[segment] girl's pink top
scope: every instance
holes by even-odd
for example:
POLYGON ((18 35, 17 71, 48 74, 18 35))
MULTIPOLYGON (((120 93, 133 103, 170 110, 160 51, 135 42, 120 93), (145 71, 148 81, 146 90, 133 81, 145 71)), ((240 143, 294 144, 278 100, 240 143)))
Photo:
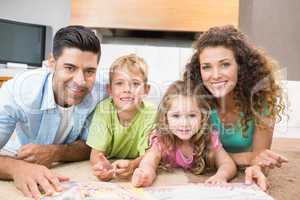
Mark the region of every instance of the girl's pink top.
MULTIPOLYGON (((173 168, 180 167, 185 169, 189 169, 192 167, 194 154, 190 155, 191 156, 186 157, 179 148, 173 148, 168 150, 166 146, 164 145, 160 139, 159 135, 156 131, 151 134, 150 139, 150 143, 151 147, 155 147, 156 148, 161 152, 162 160, 167 163, 171 165, 171 167, 175 167, 173 168)), ((218 132, 214 131, 211 134, 211 149, 215 151, 219 151, 222 146, 220 142, 218 132)))

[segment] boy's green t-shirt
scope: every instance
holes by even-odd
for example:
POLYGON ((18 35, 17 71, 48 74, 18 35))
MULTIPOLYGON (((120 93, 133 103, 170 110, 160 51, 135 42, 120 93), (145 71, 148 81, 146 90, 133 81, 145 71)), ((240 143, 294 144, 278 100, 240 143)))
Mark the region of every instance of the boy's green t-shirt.
POLYGON ((92 120, 87 140, 87 144, 91 147, 96 150, 105 152, 106 156, 109 158, 130 159, 137 158, 138 156, 143 155, 148 147, 148 137, 154 125, 154 121, 156 113, 156 109, 154 105, 153 105, 144 101, 143 105, 136 114, 129 126, 125 127, 120 124, 117 114, 115 106, 111 98, 108 98, 98 104, 95 110, 94 116, 92 120))

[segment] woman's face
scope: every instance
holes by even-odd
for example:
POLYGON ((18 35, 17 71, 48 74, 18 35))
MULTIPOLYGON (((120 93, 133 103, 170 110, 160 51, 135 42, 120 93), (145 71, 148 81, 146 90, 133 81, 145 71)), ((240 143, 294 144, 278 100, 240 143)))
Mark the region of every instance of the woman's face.
POLYGON ((238 75, 238 66, 234 56, 232 50, 226 48, 221 46, 216 47, 207 47, 201 52, 199 56, 200 64, 200 71, 203 83, 208 90, 217 98, 225 97, 227 95, 232 92, 235 87, 237 83, 238 75))

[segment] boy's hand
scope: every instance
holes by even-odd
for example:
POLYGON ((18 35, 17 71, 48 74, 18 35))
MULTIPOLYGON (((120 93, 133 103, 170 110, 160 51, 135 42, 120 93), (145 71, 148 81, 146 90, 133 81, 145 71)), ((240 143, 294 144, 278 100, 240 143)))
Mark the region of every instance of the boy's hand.
POLYGON ((267 179, 265 175, 263 173, 260 166, 249 166, 251 167, 247 167, 245 171, 245 184, 252 184, 254 182, 264 191, 268 190, 267 189, 268 184, 267 183, 267 179))
POLYGON ((220 176, 216 174, 212 176, 205 181, 206 184, 214 184, 212 185, 221 184, 226 184, 227 182, 227 180, 223 177, 220 176))
POLYGON ((92 166, 92 168, 94 171, 94 175, 98 177, 100 180, 104 181, 108 181, 113 178, 114 174, 114 169, 112 165, 110 163, 105 157, 105 156, 101 154, 98 158, 99 160, 96 164, 92 166))
POLYGON ((136 187, 145 187, 150 186, 153 182, 156 176, 155 172, 154 171, 149 169, 150 170, 144 170, 141 168, 136 168, 133 174, 131 182, 136 187))
POLYGON ((136 166, 134 163, 134 161, 128 160, 116 160, 116 161, 112 163, 113 168, 114 167, 116 175, 120 177, 121 178, 127 178, 132 175, 136 166))

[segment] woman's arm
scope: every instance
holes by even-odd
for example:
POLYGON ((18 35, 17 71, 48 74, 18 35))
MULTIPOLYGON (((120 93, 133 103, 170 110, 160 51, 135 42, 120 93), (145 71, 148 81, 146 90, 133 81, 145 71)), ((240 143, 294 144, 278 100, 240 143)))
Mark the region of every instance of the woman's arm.
POLYGON ((218 169, 215 175, 206 180, 206 183, 216 184, 219 183, 225 183, 236 175, 237 170, 236 166, 234 162, 225 150, 221 147, 220 150, 214 152, 215 154, 215 162, 218 169))
POLYGON ((150 186, 153 182, 156 177, 156 170, 159 164, 161 159, 161 155, 160 151, 156 148, 155 147, 151 147, 145 154, 142 159, 138 168, 137 169, 136 168, 132 177, 132 184, 137 187, 143 187, 150 186))
POLYGON ((264 125, 264 128, 260 126, 256 126, 256 127, 253 138, 252 150, 251 152, 235 153, 231 153, 230 155, 237 165, 241 166, 258 165, 263 166, 267 166, 272 168, 275 166, 280 167, 282 162, 287 162, 287 159, 280 155, 273 152, 269 150, 271 147, 274 128, 274 123, 268 118, 265 119, 269 122, 271 121, 270 125, 264 125))

